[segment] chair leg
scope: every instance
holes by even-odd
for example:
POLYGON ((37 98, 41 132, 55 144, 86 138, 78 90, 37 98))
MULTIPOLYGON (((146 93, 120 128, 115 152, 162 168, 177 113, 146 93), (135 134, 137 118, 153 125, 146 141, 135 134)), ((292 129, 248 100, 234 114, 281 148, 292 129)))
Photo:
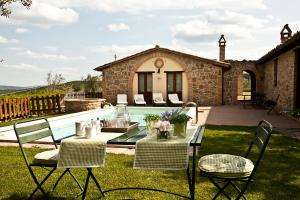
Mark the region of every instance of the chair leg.
POLYGON ((41 191, 46 198, 49 199, 48 195, 46 193, 42 187, 41 187, 50 176, 56 169, 57 168, 53 168, 43 180, 39 183, 33 172, 31 168, 29 166, 29 170, 32 176, 32 177, 37 185, 36 189, 32 192, 29 198, 30 199, 32 199, 33 195, 35 194, 37 190, 41 190, 41 191))
POLYGON ((247 181, 246 183, 241 190, 237 198, 235 199, 237 200, 241 198, 242 196, 245 200, 247 198, 244 196, 244 192, 245 192, 251 180, 247 181))
MULTIPOLYGON (((240 188, 231 182, 230 184, 232 185, 235 190, 236 188, 236 192, 237 190, 239 194, 242 192, 240 188)), ((243 200, 247 200, 247 198, 242 194, 241 198, 242 197, 245 199, 243 200)), ((239 196, 239 198, 240 198, 240 197, 239 196)))
POLYGON ((214 178, 209 177, 208 178, 219 190, 217 194, 215 195, 213 199, 216 199, 221 193, 225 195, 227 199, 231 200, 229 199, 231 199, 230 197, 224 190, 229 184, 231 182, 227 182, 222 188, 212 179, 214 178))

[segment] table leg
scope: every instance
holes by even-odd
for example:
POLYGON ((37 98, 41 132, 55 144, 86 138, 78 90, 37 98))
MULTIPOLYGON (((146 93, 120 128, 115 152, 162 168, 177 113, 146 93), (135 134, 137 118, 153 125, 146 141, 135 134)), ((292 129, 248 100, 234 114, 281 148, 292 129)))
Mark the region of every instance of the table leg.
POLYGON ((195 169, 196 165, 195 167, 196 152, 196 146, 193 146, 193 150, 192 165, 192 171, 191 186, 191 199, 194 200, 195 198, 195 169))
POLYGON ((98 189, 101 193, 103 197, 105 196, 100 186, 100 185, 95 177, 92 172, 92 169, 90 168, 88 168, 88 170, 97 187, 98 189))
POLYGON ((82 196, 82 200, 86 199, 85 198, 88 186, 90 175, 91 177, 90 169, 91 171, 91 168, 87 168, 88 172, 85 185, 84 190, 82 196))

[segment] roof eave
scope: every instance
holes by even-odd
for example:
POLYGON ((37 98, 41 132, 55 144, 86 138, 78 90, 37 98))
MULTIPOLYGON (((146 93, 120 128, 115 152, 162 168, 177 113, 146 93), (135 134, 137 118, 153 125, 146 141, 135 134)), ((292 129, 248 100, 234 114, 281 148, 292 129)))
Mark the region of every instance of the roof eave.
POLYGON ((159 50, 175 54, 179 55, 178 54, 186 56, 191 57, 197 60, 202 60, 202 61, 211 63, 216 66, 220 67, 224 67, 229 68, 230 66, 230 64, 225 62, 218 61, 205 58, 200 57, 198 56, 185 53, 172 50, 164 48, 159 48, 155 47, 157 48, 152 48, 135 54, 109 63, 94 68, 95 71, 102 71, 107 68, 116 64, 130 59, 135 57, 140 56, 144 54, 149 53, 153 51, 159 50))

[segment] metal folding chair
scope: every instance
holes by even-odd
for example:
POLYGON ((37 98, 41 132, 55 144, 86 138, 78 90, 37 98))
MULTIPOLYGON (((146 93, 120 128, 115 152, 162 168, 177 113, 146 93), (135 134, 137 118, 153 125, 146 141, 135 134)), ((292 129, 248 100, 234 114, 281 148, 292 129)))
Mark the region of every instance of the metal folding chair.
MULTIPOLYGON (((48 199, 48 195, 42 187, 42 186, 57 168, 57 159, 58 151, 57 146, 54 140, 53 134, 51 128, 47 119, 44 118, 40 119, 30 120, 14 123, 14 129, 21 151, 29 171, 33 179, 37 186, 28 199, 31 199, 35 193, 39 190, 43 193, 44 197, 48 199), (26 143, 32 142, 50 136, 53 142, 54 150, 49 150, 39 153, 35 155, 34 159, 29 159, 27 155, 23 146, 26 143), (34 173, 33 168, 36 167, 40 167, 48 169, 50 171, 40 183, 34 173)), ((76 178, 71 172, 68 167, 59 177, 53 187, 52 192, 54 191, 59 182, 66 173, 70 174, 77 184, 82 192, 84 190, 76 178)))
POLYGON ((231 155, 225 154, 218 154, 208 155, 200 158, 198 165, 200 169, 200 176, 207 177, 218 189, 217 193, 213 199, 215 199, 222 194, 228 199, 231 199, 229 194, 225 190, 228 186, 232 186, 238 193, 236 199, 240 199, 242 196, 245 200, 246 198, 244 194, 250 182, 253 182, 253 178, 264 153, 272 132, 272 125, 268 122, 263 120, 259 122, 259 123, 255 133, 254 138, 251 142, 249 147, 246 153, 245 157, 231 155), (248 158, 252 151, 255 145, 259 150, 259 154, 257 155, 254 163, 248 158), (238 187, 235 183, 241 183, 242 186, 238 187))
POLYGON ((280 94, 278 94, 275 100, 268 100, 265 102, 265 106, 268 110, 267 114, 270 114, 273 109, 274 111, 274 109, 276 106, 280 96, 280 94))

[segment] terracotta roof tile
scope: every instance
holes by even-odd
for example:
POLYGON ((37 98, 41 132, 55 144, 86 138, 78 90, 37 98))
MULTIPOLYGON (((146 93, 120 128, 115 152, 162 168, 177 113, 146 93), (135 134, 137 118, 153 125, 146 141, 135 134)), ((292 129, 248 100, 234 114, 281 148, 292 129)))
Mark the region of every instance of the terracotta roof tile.
POLYGON ((276 46, 276 47, 260 58, 257 62, 258 64, 263 63, 274 58, 287 51, 295 47, 300 45, 300 31, 299 31, 296 33, 289 39, 285 42, 276 46))
POLYGON ((222 62, 210 59, 204 58, 197 56, 177 51, 172 50, 165 48, 160 48, 157 44, 155 47, 126 57, 119 60, 114 61, 97 67, 93 70, 99 71, 103 71, 102 70, 112 66, 116 64, 121 63, 130 59, 150 53, 157 51, 162 52, 178 55, 183 56, 189 57, 193 59, 200 60, 206 62, 211 63, 217 66, 224 67, 230 67, 230 64, 225 62, 222 62))

